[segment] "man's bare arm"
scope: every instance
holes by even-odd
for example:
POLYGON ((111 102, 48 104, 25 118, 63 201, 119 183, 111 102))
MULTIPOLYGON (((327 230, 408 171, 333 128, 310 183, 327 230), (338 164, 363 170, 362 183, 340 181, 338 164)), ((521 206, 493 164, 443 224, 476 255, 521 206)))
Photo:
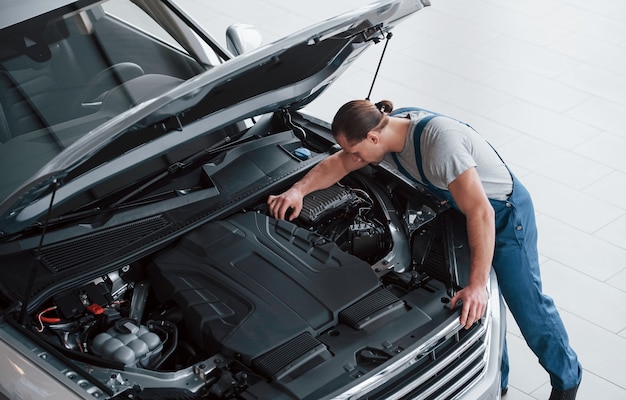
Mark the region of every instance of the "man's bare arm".
POLYGON ((460 323, 468 328, 484 315, 488 298, 486 287, 493 257, 495 245, 495 212, 484 191, 481 181, 475 168, 470 168, 450 184, 448 188, 459 208, 466 215, 468 237, 471 257, 470 274, 468 285, 454 296, 450 302, 453 308, 458 300, 463 300, 463 308, 461 314, 460 323))

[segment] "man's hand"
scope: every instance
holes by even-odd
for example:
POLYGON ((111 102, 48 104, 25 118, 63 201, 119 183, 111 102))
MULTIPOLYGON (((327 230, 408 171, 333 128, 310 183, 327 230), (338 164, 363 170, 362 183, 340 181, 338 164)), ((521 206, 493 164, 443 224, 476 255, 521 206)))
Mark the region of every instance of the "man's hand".
POLYGON ((460 319, 460 324, 464 325, 465 329, 469 329, 472 325, 483 317, 485 312, 488 299, 488 293, 485 287, 481 285, 479 286, 468 286, 457 292, 455 296, 450 301, 450 308, 454 309, 458 301, 462 301, 462 309, 460 319))
POLYGON ((275 196, 271 194, 268 198, 267 203, 269 207, 269 211, 272 216, 277 219, 285 219, 286 215, 290 221, 296 218, 302 209, 303 197, 302 193, 297 188, 293 187, 282 194, 275 196), (289 210, 292 212, 287 216, 289 210))
POLYGON ((288 190, 278 195, 269 195, 267 202, 270 214, 277 219, 287 219, 290 221, 298 217, 302 209, 303 201, 304 196, 315 191, 327 188, 338 182, 350 172, 360 168, 365 165, 364 161, 356 160, 354 156, 343 151, 339 151, 326 158, 314 167, 301 179, 297 182, 288 190))

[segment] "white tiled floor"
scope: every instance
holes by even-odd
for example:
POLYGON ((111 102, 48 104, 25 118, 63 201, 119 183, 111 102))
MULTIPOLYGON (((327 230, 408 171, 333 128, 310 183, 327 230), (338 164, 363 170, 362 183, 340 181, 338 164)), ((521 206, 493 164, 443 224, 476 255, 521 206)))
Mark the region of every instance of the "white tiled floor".
MULTIPOLYGON (((538 217, 544 290, 555 299, 585 370, 578 398, 582 400, 626 399, 626 156, 626 2, 622 0, 432 0, 432 6, 403 21, 394 31, 371 99, 392 99, 397 106, 416 105, 441 112, 469 122, 492 143, 533 193, 538 217)), ((264 34, 266 42, 370 1, 320 0, 309 2, 282 0, 213 2, 186 0, 187 7, 214 32, 223 32, 228 25, 235 22, 252 23, 264 34)), ((550 388, 548 377, 526 346, 513 320, 509 317, 509 340, 512 367, 508 400, 547 399, 550 388)), ((328 120, 345 100, 366 97, 383 46, 379 44, 366 53, 319 99, 308 108, 328 120)))

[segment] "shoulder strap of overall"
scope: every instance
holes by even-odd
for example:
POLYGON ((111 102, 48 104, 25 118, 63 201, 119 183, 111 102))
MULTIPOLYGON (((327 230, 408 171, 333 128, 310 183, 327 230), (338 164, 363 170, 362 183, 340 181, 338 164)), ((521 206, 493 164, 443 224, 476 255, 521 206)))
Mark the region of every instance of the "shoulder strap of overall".
MULTIPOLYGON (((413 138, 415 153, 415 157, 418 170, 422 183, 427 185, 431 189, 438 191, 440 189, 434 186, 426 177, 423 168, 420 139, 423 131, 428 122, 434 118, 441 115, 430 111, 419 108, 402 108, 393 111, 391 115, 395 115, 412 111, 425 111, 431 114, 422 118, 415 127, 413 133, 413 138)), ((414 182, 418 182, 402 165, 395 152, 392 152, 391 155, 400 172, 414 182)))

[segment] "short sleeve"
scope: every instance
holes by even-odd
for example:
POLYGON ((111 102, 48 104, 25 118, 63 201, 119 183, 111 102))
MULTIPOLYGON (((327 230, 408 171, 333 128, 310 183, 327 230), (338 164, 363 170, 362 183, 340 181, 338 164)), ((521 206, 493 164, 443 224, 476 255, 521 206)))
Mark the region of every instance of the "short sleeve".
POLYGON ((472 129, 455 121, 444 118, 435 118, 426 127, 421 138, 422 160, 425 176, 436 186, 442 188, 447 189, 448 185, 469 169, 477 166, 477 163, 473 156, 472 143, 463 129, 472 129))

